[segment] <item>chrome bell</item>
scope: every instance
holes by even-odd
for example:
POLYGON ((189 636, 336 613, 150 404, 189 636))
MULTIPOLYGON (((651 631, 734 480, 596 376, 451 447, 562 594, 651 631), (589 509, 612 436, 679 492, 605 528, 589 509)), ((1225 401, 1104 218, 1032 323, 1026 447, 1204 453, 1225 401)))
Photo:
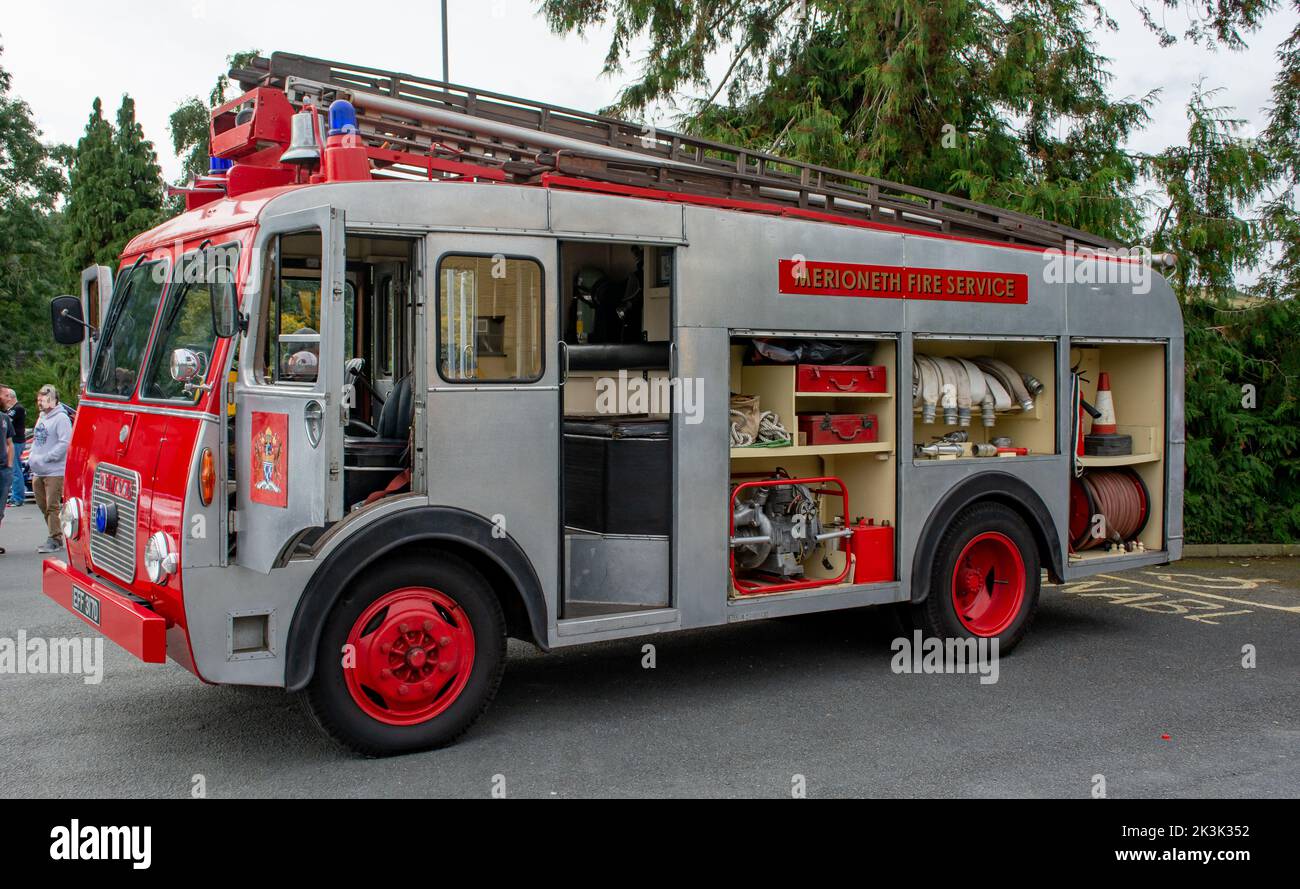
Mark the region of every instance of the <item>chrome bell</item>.
POLYGON ((306 165, 320 163, 321 149, 316 138, 314 114, 308 110, 293 115, 291 122, 291 144, 281 157, 280 162, 306 165))

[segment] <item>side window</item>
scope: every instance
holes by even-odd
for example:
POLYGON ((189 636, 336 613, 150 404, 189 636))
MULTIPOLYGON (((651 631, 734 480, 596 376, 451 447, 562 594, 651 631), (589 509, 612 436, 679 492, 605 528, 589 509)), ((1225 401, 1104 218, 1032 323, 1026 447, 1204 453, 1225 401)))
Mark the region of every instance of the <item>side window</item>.
POLYGON ((163 313, 144 378, 143 397, 151 399, 173 399, 195 403, 202 392, 173 379, 170 370, 170 363, 175 350, 187 350, 198 361, 199 375, 197 382, 206 381, 211 358, 216 345, 211 309, 214 290, 234 287, 239 251, 238 244, 230 244, 184 255, 176 268, 168 288, 163 313))
POLYGON ((268 248, 266 294, 260 326, 263 348, 261 358, 261 376, 264 383, 310 383, 316 380, 319 367, 321 295, 321 237, 317 231, 299 234, 278 236, 268 248))
POLYGON ((397 308, 395 304, 395 293, 392 274, 383 274, 377 283, 377 309, 378 319, 375 326, 376 350, 376 372, 378 377, 392 379, 395 374, 394 360, 397 308))
POLYGON ((500 382, 537 380, 542 375, 542 267, 536 260, 501 256, 446 255, 438 266, 438 307, 439 367, 441 376, 448 381, 479 381, 500 382))

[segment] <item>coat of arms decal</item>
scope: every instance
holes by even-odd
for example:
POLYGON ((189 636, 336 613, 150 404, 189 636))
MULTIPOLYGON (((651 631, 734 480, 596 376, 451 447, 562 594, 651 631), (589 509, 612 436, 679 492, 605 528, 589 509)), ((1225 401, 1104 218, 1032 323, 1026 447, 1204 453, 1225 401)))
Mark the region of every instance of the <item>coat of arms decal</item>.
POLYGON ((287 509, 288 501, 287 459, 288 435, 288 414, 252 411, 251 416, 252 433, 251 468, 252 487, 249 498, 254 502, 287 509))

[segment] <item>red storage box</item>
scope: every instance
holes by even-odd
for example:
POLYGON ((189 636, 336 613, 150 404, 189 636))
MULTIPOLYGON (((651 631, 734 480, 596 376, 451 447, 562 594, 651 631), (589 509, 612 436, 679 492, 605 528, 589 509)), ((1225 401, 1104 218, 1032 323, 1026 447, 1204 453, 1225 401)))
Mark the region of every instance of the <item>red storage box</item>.
POLYGON ((799 364, 797 368, 796 388, 798 392, 811 393, 882 393, 886 391, 886 366, 825 365, 799 364))
POLYGON ((894 553, 894 528, 887 524, 875 525, 874 520, 860 519, 853 527, 853 534, 850 540, 855 561, 853 579, 854 583, 870 583, 894 581, 895 566, 894 553))
POLYGON ((806 435, 806 445, 821 445, 877 442, 878 427, 876 415, 857 414, 805 413, 799 413, 798 418, 798 430, 806 435))

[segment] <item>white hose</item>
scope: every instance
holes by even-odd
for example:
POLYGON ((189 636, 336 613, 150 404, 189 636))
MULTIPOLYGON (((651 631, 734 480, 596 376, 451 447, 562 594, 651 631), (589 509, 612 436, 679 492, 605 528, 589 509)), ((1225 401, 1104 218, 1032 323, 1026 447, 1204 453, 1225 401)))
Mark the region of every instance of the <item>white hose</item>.
POLYGON ((928 424, 933 423, 935 419, 939 396, 940 378, 937 365, 926 355, 919 354, 915 356, 914 363, 919 367, 920 371, 922 402, 922 422, 928 424))
POLYGON ((982 424, 986 427, 992 427, 996 424, 995 403, 992 393, 988 386, 986 376, 982 370, 975 363, 960 357, 958 360, 966 369, 970 382, 970 396, 972 405, 976 404, 980 405, 982 424))

